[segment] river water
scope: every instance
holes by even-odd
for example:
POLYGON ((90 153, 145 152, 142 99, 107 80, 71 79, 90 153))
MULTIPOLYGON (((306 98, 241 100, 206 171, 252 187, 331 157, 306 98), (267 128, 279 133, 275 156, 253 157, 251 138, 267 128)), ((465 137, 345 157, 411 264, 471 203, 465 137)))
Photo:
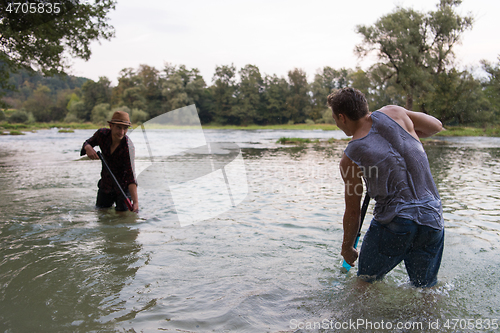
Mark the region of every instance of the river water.
MULTIPOLYGON (((81 143, 94 133, 90 130, 78 130, 73 133, 59 133, 54 129, 24 135, 0 137, 0 332, 366 332, 496 332, 500 322, 500 138, 463 138, 441 139, 425 144, 433 175, 443 200, 446 230, 445 250, 437 287, 431 290, 421 290, 409 287, 404 266, 400 265, 383 280, 363 289, 358 285, 355 278, 356 266, 347 274, 340 273, 343 202, 343 188, 338 166, 346 141, 298 146, 286 146, 274 143, 282 136, 327 139, 344 137, 340 131, 254 131, 205 130, 207 142, 232 142, 239 146, 244 168, 238 176, 246 191, 233 207, 211 218, 181 225, 171 192, 139 185, 140 213, 117 214, 113 209, 97 211, 94 206, 101 163, 79 157, 81 143)), ((137 164, 146 163, 147 157, 138 156, 137 164)), ((368 213, 363 229, 363 234, 372 216, 368 213)), ((188 158, 188 166, 197 162, 188 158)))

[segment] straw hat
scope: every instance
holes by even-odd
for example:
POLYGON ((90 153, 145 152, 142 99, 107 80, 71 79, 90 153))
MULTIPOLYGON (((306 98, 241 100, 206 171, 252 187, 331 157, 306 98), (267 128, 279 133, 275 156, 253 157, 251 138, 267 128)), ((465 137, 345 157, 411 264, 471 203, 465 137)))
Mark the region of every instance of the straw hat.
POLYGON ((127 113, 123 111, 115 111, 112 117, 112 119, 107 123, 119 124, 129 126, 131 125, 130 119, 128 113, 127 113))

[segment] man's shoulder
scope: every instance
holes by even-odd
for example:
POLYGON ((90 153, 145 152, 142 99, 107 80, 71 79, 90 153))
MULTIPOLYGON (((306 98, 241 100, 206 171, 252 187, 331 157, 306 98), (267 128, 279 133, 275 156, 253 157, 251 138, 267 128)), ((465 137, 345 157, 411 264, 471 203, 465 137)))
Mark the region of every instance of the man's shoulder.
POLYGON ((96 130, 93 135, 89 140, 91 140, 94 144, 99 145, 104 142, 110 139, 111 133, 110 129, 105 128, 101 128, 97 130, 96 130))
POLYGON ((406 109, 400 106, 394 105, 387 105, 378 110, 378 111, 391 119, 400 125, 405 131, 409 132, 413 130, 413 125, 407 113, 406 109))
POLYGON ((383 107, 376 111, 374 112, 379 112, 393 119, 394 120, 400 119, 404 117, 406 117, 406 109, 400 106, 394 105, 388 105, 383 107))
POLYGON ((111 134, 111 130, 108 128, 102 128, 98 129, 95 133, 95 135, 104 136, 109 136, 111 134))
POLYGON ((348 173, 347 171, 352 169, 352 168, 356 169, 357 168, 357 164, 352 161, 345 152, 344 152, 339 163, 339 166, 342 172, 341 173, 344 179, 348 173))

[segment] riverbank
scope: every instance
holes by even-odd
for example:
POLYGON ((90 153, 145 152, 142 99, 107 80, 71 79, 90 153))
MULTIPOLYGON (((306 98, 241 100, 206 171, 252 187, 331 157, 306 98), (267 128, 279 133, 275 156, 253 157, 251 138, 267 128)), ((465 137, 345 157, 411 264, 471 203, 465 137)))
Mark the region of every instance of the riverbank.
POLYGON ((438 136, 481 136, 500 137, 500 126, 497 126, 485 128, 473 127, 463 127, 459 126, 447 127, 446 130, 435 135, 438 136))
MULTIPOLYGON (((57 128, 68 131, 78 129, 97 129, 103 127, 103 125, 94 124, 89 122, 85 123, 42 123, 20 124, 11 124, 3 121, 0 125, 0 134, 22 134, 22 132, 27 132, 46 129, 57 128)), ((203 129, 218 130, 322 130, 324 131, 339 130, 338 126, 331 124, 296 124, 268 125, 264 126, 258 125, 239 126, 233 125, 206 124, 201 126, 203 129)), ((500 137, 500 125, 485 128, 475 127, 453 126, 446 127, 446 130, 439 133, 435 136, 483 136, 500 137)), ((138 126, 133 124, 133 127, 138 126)))

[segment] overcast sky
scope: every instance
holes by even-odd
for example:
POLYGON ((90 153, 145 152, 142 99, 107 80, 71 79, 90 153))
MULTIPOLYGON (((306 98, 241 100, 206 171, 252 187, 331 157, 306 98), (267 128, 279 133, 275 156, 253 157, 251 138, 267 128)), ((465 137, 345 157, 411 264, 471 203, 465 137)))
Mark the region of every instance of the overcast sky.
MULTIPOLYGON (((349 1, 329 0, 210 0, 118 0, 115 10, 110 13, 110 22, 116 30, 116 37, 108 41, 92 43, 92 55, 89 61, 73 59, 71 73, 96 80, 101 76, 106 76, 116 85, 120 70, 129 67, 136 69, 141 64, 146 64, 162 70, 165 62, 199 69, 207 84, 211 84, 215 66, 234 64, 238 70, 247 64, 259 66, 261 74, 275 74, 285 77, 290 69, 299 68, 305 70, 311 82, 317 69, 328 66, 338 69, 343 67, 350 68, 360 67, 366 70, 372 62, 368 59, 360 60, 354 55, 353 49, 362 39, 355 32, 356 25, 371 25, 380 17, 393 11, 397 5, 425 12, 434 9, 439 0, 353 0, 349 1)), ((455 49, 459 66, 478 66, 481 58, 496 63, 500 50, 500 0, 464 0, 458 10, 461 15, 472 13, 475 18, 474 28, 463 35, 462 44, 455 49)))

